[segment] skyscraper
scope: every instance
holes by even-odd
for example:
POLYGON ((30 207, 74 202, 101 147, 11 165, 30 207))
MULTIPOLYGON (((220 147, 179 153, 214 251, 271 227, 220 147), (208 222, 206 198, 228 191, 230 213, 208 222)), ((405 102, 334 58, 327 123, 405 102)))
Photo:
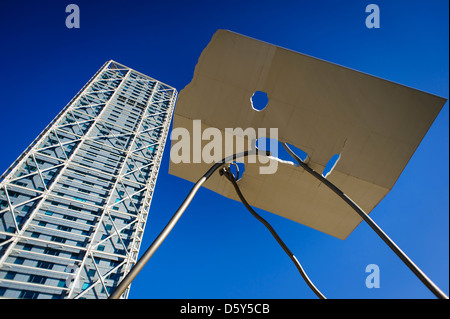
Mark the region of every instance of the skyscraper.
POLYGON ((0 298, 107 298, 109 293, 129 271, 137 259, 177 95, 176 89, 113 61, 108 61, 102 67, 6 171, 0 178, 0 298))

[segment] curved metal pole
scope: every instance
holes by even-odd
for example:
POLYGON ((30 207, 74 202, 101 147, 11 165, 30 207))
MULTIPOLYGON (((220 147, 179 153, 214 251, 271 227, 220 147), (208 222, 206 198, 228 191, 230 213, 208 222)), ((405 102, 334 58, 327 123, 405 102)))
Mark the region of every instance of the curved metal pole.
POLYGON ((429 289, 434 295, 440 299, 448 299, 448 296, 427 277, 423 272, 384 232, 362 209, 337 187, 320 174, 316 172, 300 159, 289 147, 286 143, 281 143, 286 150, 298 163, 304 169, 323 183, 339 196, 363 218, 363 219, 379 236, 410 269, 429 289))
MULTIPOLYGON (((142 256, 109 297, 109 299, 119 299, 134 279, 142 269, 156 251, 171 231, 182 215, 203 183, 220 167, 224 164, 232 161, 238 158, 262 152, 256 149, 232 155, 213 165, 196 183, 191 190, 186 198, 168 223, 162 231, 151 245, 142 256)), ((270 153, 265 152, 267 156, 270 153)))
POLYGON ((224 167, 220 171, 232 184, 237 194, 241 201, 250 213, 267 228, 272 235, 281 247, 292 261, 300 273, 302 277, 313 292, 321 299, 326 299, 326 298, 313 283, 307 275, 299 261, 279 236, 270 224, 253 209, 247 201, 240 190, 240 189, 236 182, 237 178, 230 171, 224 167))

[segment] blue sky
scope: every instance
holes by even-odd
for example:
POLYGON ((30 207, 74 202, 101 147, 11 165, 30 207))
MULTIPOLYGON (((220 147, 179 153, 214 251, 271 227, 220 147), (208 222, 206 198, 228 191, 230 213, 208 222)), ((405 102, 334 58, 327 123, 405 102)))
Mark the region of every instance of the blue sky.
MULTIPOLYGON (((449 94, 449 33, 448 1, 360 1, 140 1, 52 1, 0 2, 1 59, 3 75, 0 88, 1 149, 0 170, 4 171, 67 103, 106 60, 113 59, 181 90, 190 82, 198 57, 217 29, 227 29, 446 98, 449 94), (81 12, 80 29, 67 29, 65 7, 71 3, 77 3, 81 12), (381 29, 367 29, 365 7, 371 3, 379 5, 381 29)), ((206 189, 201 189, 198 195, 164 243, 132 284, 130 298, 315 298, 289 259, 264 227, 247 212, 241 203, 229 200, 206 189)), ((447 102, 392 190, 370 215, 422 270, 448 295, 449 288, 449 107, 447 102)), ((367 225, 361 223, 345 242, 264 211, 257 210, 276 230, 299 260, 314 283, 327 298, 435 298, 430 292, 375 234, 367 225), (367 289, 365 267, 376 263, 380 270, 380 288, 367 289)), ((179 206, 193 184, 168 174, 169 142, 165 152, 141 250, 145 251, 179 206)))

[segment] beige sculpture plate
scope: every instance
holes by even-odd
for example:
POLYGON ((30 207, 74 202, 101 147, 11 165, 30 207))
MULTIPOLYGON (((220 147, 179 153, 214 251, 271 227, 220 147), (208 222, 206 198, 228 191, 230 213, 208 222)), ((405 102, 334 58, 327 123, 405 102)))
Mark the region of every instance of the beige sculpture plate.
MULTIPOLYGON (((187 128, 193 140, 193 120, 201 120, 202 130, 211 127, 220 129, 224 133, 225 128, 265 128, 268 134, 270 128, 278 128, 278 139, 303 150, 310 156, 309 166, 321 173, 333 155, 340 154, 340 159, 327 178, 369 213, 392 188, 446 101, 442 98, 350 69, 225 30, 218 30, 199 58, 192 81, 180 92, 174 116, 173 128, 182 127, 187 128), (269 100, 267 107, 261 111, 253 110, 250 100, 255 91, 267 92, 269 100)), ((251 205, 271 212, 344 240, 361 221, 360 217, 337 196, 302 169, 287 163, 279 162, 276 174, 260 174, 258 163, 247 163, 244 176, 238 183, 245 197, 251 205)), ((211 167, 211 163, 194 163, 170 163, 169 173, 195 183, 211 167)), ((232 185, 217 173, 204 184, 206 188, 232 199, 238 200, 232 185)), ((222 154, 218 154, 217 161, 230 154, 225 152, 225 145, 222 154)), ((203 148, 209 141, 202 141, 203 148)), ((237 137, 246 140, 246 135, 237 137)))

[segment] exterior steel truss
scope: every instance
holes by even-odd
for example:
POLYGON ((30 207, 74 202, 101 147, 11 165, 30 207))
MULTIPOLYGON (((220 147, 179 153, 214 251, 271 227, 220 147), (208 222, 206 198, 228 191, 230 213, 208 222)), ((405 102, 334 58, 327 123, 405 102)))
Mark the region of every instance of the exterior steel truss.
MULTIPOLYGON (((0 296, 14 298, 107 298, 110 292, 130 270, 136 262, 178 91, 169 86, 113 61, 108 61, 103 66, 0 178, 0 296)), ((129 296, 127 290, 122 297, 129 296)))

